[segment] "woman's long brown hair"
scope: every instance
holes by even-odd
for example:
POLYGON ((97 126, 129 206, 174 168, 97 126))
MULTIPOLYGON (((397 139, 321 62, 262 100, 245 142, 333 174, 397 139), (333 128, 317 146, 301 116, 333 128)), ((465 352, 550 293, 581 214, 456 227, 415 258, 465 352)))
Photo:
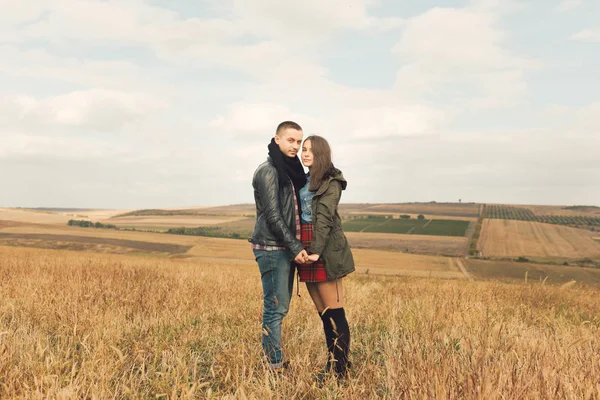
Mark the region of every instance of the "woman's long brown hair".
POLYGON ((333 168, 331 149, 327 140, 320 136, 314 135, 306 138, 305 142, 310 140, 313 154, 313 162, 310 168, 310 182, 309 191, 317 191, 323 182, 325 173, 328 169, 333 168))

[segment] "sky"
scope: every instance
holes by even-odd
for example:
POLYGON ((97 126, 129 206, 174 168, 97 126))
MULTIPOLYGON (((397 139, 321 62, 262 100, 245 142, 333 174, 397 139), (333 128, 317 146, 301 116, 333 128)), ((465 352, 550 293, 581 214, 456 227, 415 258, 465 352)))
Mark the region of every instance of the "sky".
POLYGON ((294 0, 0 0, 0 207, 158 208, 253 203, 252 175, 257 166, 267 158, 267 146, 279 122, 290 119, 302 125, 305 135, 318 134, 330 141, 334 162, 349 182, 341 202, 383 203, 449 201, 530 204, 600 205, 600 2, 596 0, 294 0))

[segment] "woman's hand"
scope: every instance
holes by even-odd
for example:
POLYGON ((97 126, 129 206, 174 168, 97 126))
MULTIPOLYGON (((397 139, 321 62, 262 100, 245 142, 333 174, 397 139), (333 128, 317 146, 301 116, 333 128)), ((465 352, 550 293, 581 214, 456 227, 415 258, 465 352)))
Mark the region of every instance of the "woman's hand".
POLYGON ((309 263, 313 263, 317 261, 318 261, 320 256, 317 254, 310 254, 307 259, 309 263))

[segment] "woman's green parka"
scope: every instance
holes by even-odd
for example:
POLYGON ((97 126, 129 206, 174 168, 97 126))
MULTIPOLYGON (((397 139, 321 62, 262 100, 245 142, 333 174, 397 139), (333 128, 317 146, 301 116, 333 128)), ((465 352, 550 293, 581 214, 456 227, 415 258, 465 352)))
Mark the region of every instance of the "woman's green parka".
POLYGON ((313 240, 311 245, 308 249, 309 253, 319 254, 325 265, 327 280, 335 280, 355 271, 354 259, 347 240, 342 228, 342 221, 338 211, 338 207, 342 190, 346 189, 347 183, 341 171, 335 168, 331 168, 326 171, 321 185, 313 197, 311 206, 313 230, 313 240))

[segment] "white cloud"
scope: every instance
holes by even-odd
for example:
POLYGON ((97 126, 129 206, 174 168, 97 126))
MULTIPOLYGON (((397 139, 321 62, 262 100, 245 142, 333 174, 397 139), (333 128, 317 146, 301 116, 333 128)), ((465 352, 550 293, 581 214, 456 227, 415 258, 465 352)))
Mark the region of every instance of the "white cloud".
POLYGON ((582 6, 584 2, 582 1, 584 0, 563 0, 556 8, 555 10, 559 12, 567 12, 578 8, 582 6))
POLYGON ((527 7, 527 3, 523 0, 469 0, 469 6, 474 9, 480 11, 488 12, 492 12, 496 14, 508 14, 516 12, 525 10, 527 7))
POLYGON ((383 30, 394 29, 403 23, 398 17, 376 18, 367 14, 371 1, 359 0, 324 2, 313 0, 301 3, 285 2, 234 0, 231 19, 219 18, 186 18, 171 10, 135 0, 58 0, 51 3, 39 3, 29 8, 14 2, 2 0, 4 15, 15 15, 0 28, 4 42, 23 43, 32 40, 47 42, 52 46, 64 50, 73 45, 120 46, 140 46, 153 50, 157 56, 168 62, 194 62, 204 66, 226 66, 255 74, 288 59, 297 59, 296 53, 309 58, 311 54, 316 54, 316 48, 333 35, 344 30, 360 30, 364 29, 383 30), (240 38, 251 38, 250 43, 238 43, 240 38), (299 48, 289 49, 292 43, 305 44, 299 48))
POLYGON ((231 106, 227 116, 218 116, 212 120, 209 124, 213 128, 233 134, 235 136, 251 136, 268 138, 274 135, 276 126, 281 122, 287 120, 293 120, 303 125, 310 122, 315 119, 308 116, 297 113, 284 106, 276 104, 261 104, 253 103, 251 104, 241 103, 231 106))
POLYGON ((600 101, 598 101, 577 109, 571 109, 570 112, 572 121, 570 127, 571 133, 576 132, 594 133, 600 137, 600 101))
POLYGON ((36 157, 40 156, 45 157, 51 156, 63 159, 75 159, 93 157, 113 156, 117 158, 124 156, 127 152, 126 148, 121 145, 111 145, 99 140, 91 140, 86 137, 68 137, 54 136, 54 137, 30 134, 10 131, 8 132, 0 132, 2 140, 2 146, 0 146, 0 157, 19 157, 27 156, 36 157))
POLYGON ((165 103, 141 93, 129 93, 98 89, 91 89, 82 91, 77 91, 42 100, 29 96, 19 96, 14 100, 18 108, 18 115, 20 119, 36 119, 43 123, 49 123, 64 126, 83 128, 97 130, 114 130, 119 128, 124 124, 130 121, 147 116, 167 106, 165 103))
POLYGON ((409 20, 400 41, 394 48, 394 52, 404 64, 397 73, 396 88, 401 91, 409 91, 426 95, 437 95, 444 94, 456 102, 467 102, 473 105, 488 107, 511 105, 518 101, 527 87, 523 72, 528 69, 536 66, 536 63, 517 56, 507 49, 504 43, 506 35, 497 25, 497 18, 495 14, 472 9, 435 8, 409 20))
POLYGON ((74 42, 105 44, 109 43, 121 45, 126 44, 181 49, 193 44, 223 41, 242 34, 233 22, 222 19, 203 19, 193 18, 183 19, 176 13, 165 8, 152 6, 140 1, 130 0, 119 1, 111 0, 104 1, 96 0, 58 0, 34 8, 38 12, 25 13, 20 5, 7 4, 9 11, 16 11, 23 15, 19 20, 13 22, 13 29, 20 27, 21 40, 32 39, 44 40, 58 45, 74 42), (18 23, 26 19, 34 20, 24 26, 18 23), (33 19, 36 14, 44 17, 33 19))
POLYGON ((368 9, 376 3, 369 0, 331 0, 327 1, 315 0, 307 0, 300 2, 285 1, 275 2, 271 0, 233 0, 233 10, 247 31, 256 34, 271 37, 283 37, 296 43, 321 41, 340 31, 347 30, 383 30, 397 28, 403 24, 403 20, 397 17, 383 18, 377 18, 370 15, 368 9))
POLYGON ((376 108, 366 108, 346 111, 341 114, 333 124, 338 127, 349 137, 360 139, 373 139, 405 137, 438 134, 444 128, 448 116, 442 111, 420 105, 397 105, 396 107, 388 106, 376 108))
POLYGON ((600 100, 581 107, 572 107, 555 105, 547 108, 542 115, 548 122, 558 130, 564 132, 565 137, 570 137, 571 135, 581 133, 586 134, 597 134, 600 138, 600 100))
POLYGON ((600 42, 600 30, 587 29, 579 32, 571 36, 572 39, 575 40, 587 42, 600 42))
POLYGON ((175 88, 168 82, 155 76, 152 68, 145 68, 130 60, 123 59, 107 60, 84 59, 69 54, 63 56, 54 54, 48 49, 21 49, 15 46, 0 46, 0 74, 15 81, 24 80, 31 82, 34 89, 33 83, 41 87, 49 84, 53 86, 80 88, 97 88, 125 92, 143 92, 155 97, 170 99, 182 93, 181 88, 175 88))
MULTIPOLYGON (((526 10, 520 0, 468 0, 465 9, 435 8, 407 20, 393 15, 380 0, 288 2, 233 0, 198 2, 211 17, 194 18, 171 2, 152 6, 144 0, 56 0, 49 2, 0 0, 0 168, 19 171, 3 178, 3 205, 128 206, 132 207, 219 204, 252 200, 249 184, 253 170, 266 157, 266 145, 280 120, 297 120, 308 134, 321 134, 331 142, 336 163, 349 178, 351 190, 344 194, 344 201, 383 201, 465 199, 504 201, 523 199, 599 199, 598 186, 588 187, 600 174, 593 161, 597 158, 600 107, 597 102, 579 109, 563 106, 552 118, 542 118, 534 104, 525 105, 533 112, 526 125, 537 129, 521 130, 511 113, 538 94, 528 95, 527 74, 538 65, 511 50, 512 43, 520 38, 522 19, 510 22, 510 32, 501 27, 512 11, 526 10), (390 49, 379 46, 397 36, 394 52, 400 62, 396 88, 372 84, 374 74, 390 75, 389 65, 368 63, 364 70, 339 62, 370 45, 366 52, 385 59, 390 49), (454 123, 463 128, 473 122, 480 130, 467 134, 453 130, 454 123), (400 190, 390 189, 389 178, 392 174, 400 190), (94 130, 115 132, 120 135, 94 135, 94 130), (560 188, 576 184, 580 187, 565 192, 560 188), (371 11, 380 6, 378 13, 387 17, 374 17, 371 11), (496 122, 512 128, 494 130, 496 122), (402 31, 379 33, 402 26, 402 31), (543 185, 544 194, 534 192, 543 185), (55 181, 58 175, 68 184, 55 181)), ((591 31, 576 38, 593 40, 595 33, 591 31)), ((551 49, 558 58, 564 49, 551 49)))
MULTIPOLYGON (((245 33, 235 21, 218 18, 207 19, 195 18, 184 18, 170 9, 153 6, 137 0, 58 0, 51 2, 31 4, 31 9, 16 2, 2 0, 3 15, 14 15, 16 18, 8 19, 0 28, 0 33, 4 43, 21 44, 32 40, 48 43, 48 47, 59 49, 66 54, 71 46, 96 46, 101 48, 118 47, 139 47, 153 50, 156 55, 170 62, 184 61, 191 55, 204 62, 214 65, 223 65, 222 57, 235 60, 236 51, 245 49, 249 46, 234 45, 233 41, 241 37, 245 33)), ((229 63, 242 67, 243 63, 235 63, 229 63)))

